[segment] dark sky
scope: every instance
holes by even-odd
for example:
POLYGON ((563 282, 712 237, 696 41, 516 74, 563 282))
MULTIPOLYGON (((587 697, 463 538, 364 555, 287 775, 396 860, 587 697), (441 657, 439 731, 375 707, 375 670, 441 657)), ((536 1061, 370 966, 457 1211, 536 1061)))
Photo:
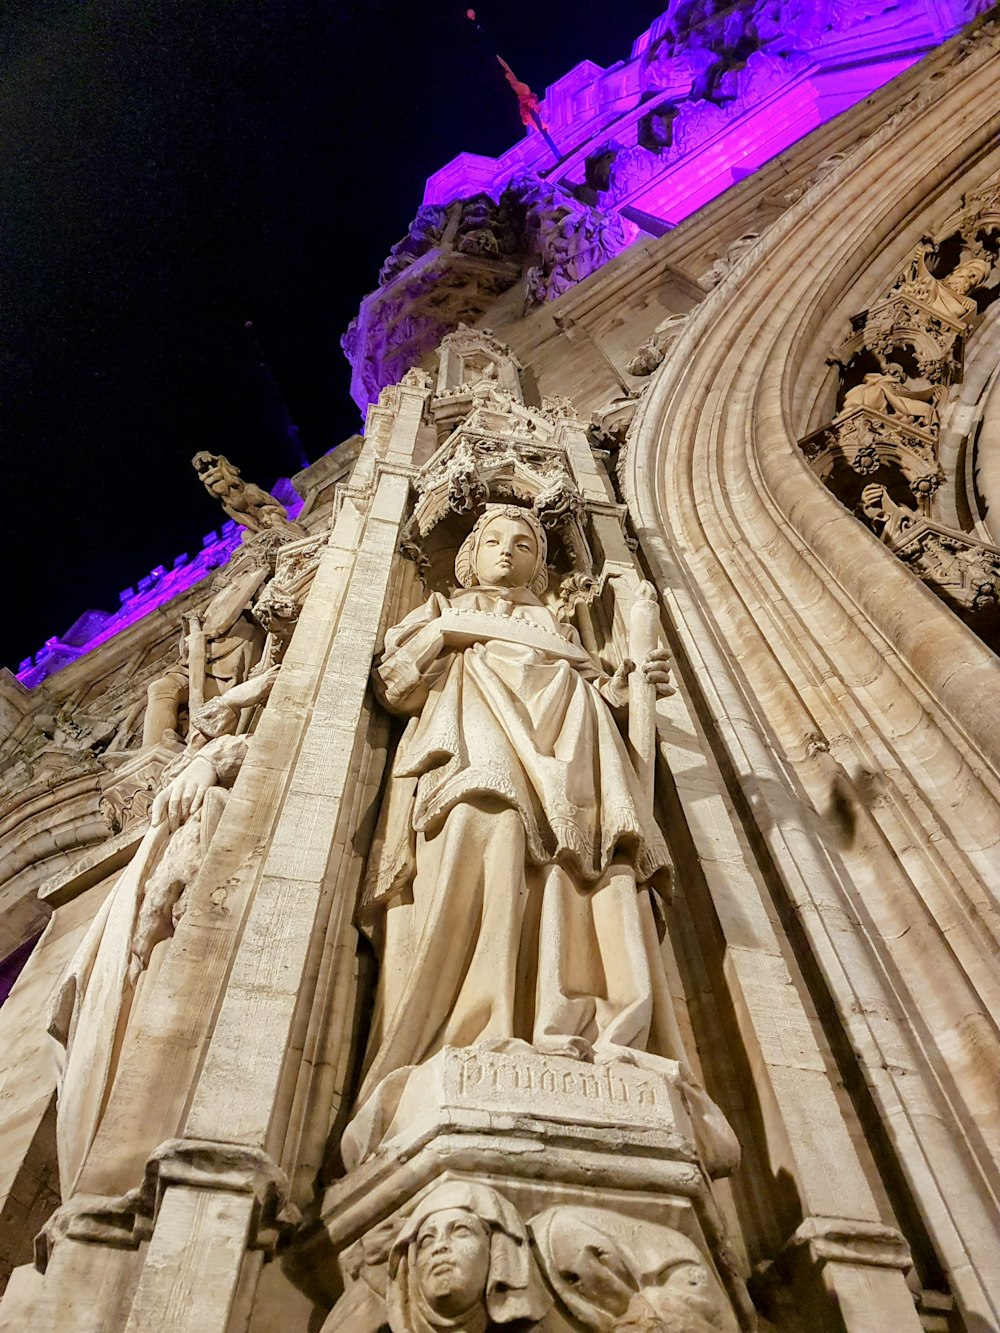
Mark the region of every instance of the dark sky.
MULTIPOLYGON (((339 338, 420 203, 425 178, 461 150, 497 155, 522 133, 515 100, 464 16, 468 3, 338 0, 18 0, 0 46, 0 434, 5 584, 0 663, 12 667, 90 607, 113 609, 118 591, 182 551, 190 551, 225 517, 201 489, 188 460, 199 447, 224 453, 261 485, 298 470, 359 428, 339 338), (249 319, 300 434, 301 459, 288 441, 245 326, 249 319)), ((489 0, 476 8, 508 62, 539 92, 583 58, 607 65, 621 58, 665 4, 603 0, 489 0)))

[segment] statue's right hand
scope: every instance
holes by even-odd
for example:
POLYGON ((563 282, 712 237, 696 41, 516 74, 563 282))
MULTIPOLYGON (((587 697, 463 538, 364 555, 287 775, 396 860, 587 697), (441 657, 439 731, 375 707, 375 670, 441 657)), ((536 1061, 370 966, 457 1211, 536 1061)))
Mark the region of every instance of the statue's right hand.
POLYGON ((204 757, 198 756, 158 794, 151 809, 151 824, 155 827, 165 820, 171 832, 175 831, 200 808, 209 789, 217 784, 217 777, 212 763, 204 757))
POLYGON ((631 674, 635 669, 635 662, 629 658, 625 658, 617 669, 605 688, 605 695, 615 708, 623 708, 627 706, 629 698, 628 681, 631 674))

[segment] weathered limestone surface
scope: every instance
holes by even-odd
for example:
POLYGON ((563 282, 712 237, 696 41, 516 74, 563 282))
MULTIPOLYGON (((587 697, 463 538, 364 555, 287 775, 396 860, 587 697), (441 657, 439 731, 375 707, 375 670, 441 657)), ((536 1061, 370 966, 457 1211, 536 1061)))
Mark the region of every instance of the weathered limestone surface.
POLYGON ((778 222, 690 321, 642 408, 625 478, 639 532, 686 643, 710 666, 738 655, 751 725, 736 726, 731 705, 715 713, 723 743, 761 817, 786 901, 821 969, 869 1091, 891 1132, 903 1171, 953 1276, 955 1300, 972 1327, 996 1323, 996 1213, 988 1181, 996 1161, 995 994, 990 957, 996 920, 998 675, 996 659, 813 481, 788 448, 798 426, 787 386, 794 375, 800 404, 824 373, 819 350, 840 312, 864 307, 859 289, 875 287, 899 255, 1000 167, 978 157, 977 145, 995 143, 996 122, 984 91, 995 75, 997 38, 989 36, 931 93, 843 160, 822 191, 808 195, 778 222), (849 837, 817 839, 817 817, 835 815, 842 800, 850 817, 849 837), (754 733, 765 718, 781 760, 763 750, 754 733), (945 1214, 953 1189, 963 1198, 961 1216, 945 1214), (928 144, 930 122, 953 127, 928 144), (802 808, 798 784, 808 793, 814 814, 802 808), (707 599, 691 597, 695 585, 711 592, 707 599))

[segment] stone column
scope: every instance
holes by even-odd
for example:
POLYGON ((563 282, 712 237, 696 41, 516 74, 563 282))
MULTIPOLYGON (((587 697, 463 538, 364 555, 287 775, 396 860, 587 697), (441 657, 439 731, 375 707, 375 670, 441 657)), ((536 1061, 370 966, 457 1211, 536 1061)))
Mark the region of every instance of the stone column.
POLYGON ((276 1164, 288 1112, 285 1083, 298 1075, 292 1038, 313 943, 337 911, 349 929, 355 886, 341 882, 339 862, 354 855, 353 790, 369 726, 369 672, 383 623, 409 487, 409 473, 426 397, 422 379, 414 376, 387 392, 370 414, 367 441, 342 502, 277 682, 187 910, 135 1028, 130 1030, 110 1102, 81 1178, 81 1194, 62 1209, 64 1231, 99 1244, 69 1243, 55 1235, 35 1328, 76 1328, 58 1314, 71 1299, 68 1288, 88 1285, 92 1265, 104 1263, 119 1275, 106 1297, 90 1298, 86 1328, 117 1327, 124 1299, 130 1331, 225 1333, 242 1278, 260 1268, 246 1253, 272 1245, 275 1232, 294 1217, 284 1175, 276 1164), (125 1214, 112 1250, 91 1220, 113 1203, 125 1214), (133 1247, 148 1235, 150 1244, 136 1278, 133 1247))
MULTIPOLYGON (((409 492, 408 473, 423 401, 422 391, 402 386, 396 390, 399 406, 383 456, 372 460, 373 490, 357 517, 342 510, 333 540, 343 524, 357 525, 356 553, 347 568, 334 557, 319 567, 307 607, 314 613, 299 631, 325 633, 328 646, 322 681, 292 774, 226 991, 186 1117, 183 1137, 265 1151, 278 1128, 272 1124, 305 967, 326 883, 337 878, 337 860, 345 855, 352 831, 345 819, 367 725, 369 674, 382 623, 409 492), (332 582, 341 584, 338 614, 330 616, 332 582)), ((223 1172, 208 1173, 196 1186, 166 1186, 130 1315, 128 1333, 158 1330, 225 1333, 248 1245, 260 1244, 252 1229, 255 1197, 235 1188, 223 1172), (213 1290, 213 1310, 186 1297, 209 1279, 213 1290)))

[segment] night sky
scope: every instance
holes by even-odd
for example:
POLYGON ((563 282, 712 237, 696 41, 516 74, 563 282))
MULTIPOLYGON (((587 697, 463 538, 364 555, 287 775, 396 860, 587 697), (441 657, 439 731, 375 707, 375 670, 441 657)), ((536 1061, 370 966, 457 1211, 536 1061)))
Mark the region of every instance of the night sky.
MULTIPOLYGON (((226 454, 253 480, 265 485, 296 471, 360 428, 339 338, 421 201, 425 178, 461 150, 498 155, 522 134, 516 101, 466 18, 466 4, 316 0, 147 0, 22 0, 0 51, 0 425, 5 583, 0 664, 12 667, 89 608, 114 609, 119 591, 184 550, 191 552, 225 517, 198 484, 189 459, 201 447, 226 454), (274 377, 263 374, 248 320, 274 377), (280 401, 300 433, 290 440, 280 401)), ((556 0, 512 3, 490 0, 476 11, 516 73, 539 92, 584 57, 605 65, 628 57, 632 42, 665 4, 556 0)))

